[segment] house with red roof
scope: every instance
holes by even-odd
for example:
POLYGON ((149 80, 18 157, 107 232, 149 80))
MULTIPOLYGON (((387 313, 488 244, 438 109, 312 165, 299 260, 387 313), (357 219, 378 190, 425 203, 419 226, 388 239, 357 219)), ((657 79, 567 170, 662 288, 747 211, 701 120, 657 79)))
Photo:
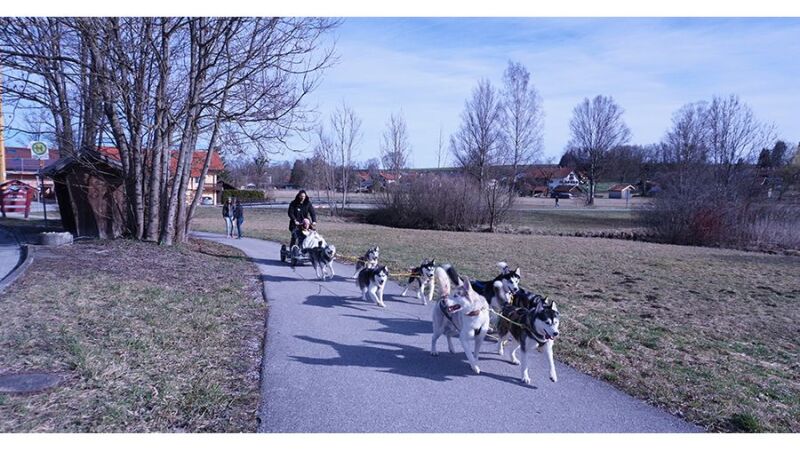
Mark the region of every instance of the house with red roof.
MULTIPOLYGON (((208 170, 203 187, 203 193, 202 200, 203 204, 214 205, 221 204, 222 187, 218 185, 218 176, 224 169, 224 165, 218 151, 212 150, 211 158, 208 170)), ((192 201, 200 184, 200 178, 207 154, 208 150, 194 150, 193 155, 189 184, 187 190, 187 203, 192 201)), ((119 149, 111 147, 103 147, 98 150, 103 154, 119 160, 119 149)), ((170 160, 170 173, 175 174, 177 170, 178 156, 174 151, 170 160)), ((148 160, 145 164, 149 164, 148 160)))
MULTIPOLYGON (((21 181, 30 186, 39 187, 39 174, 40 168, 47 168, 59 159, 59 153, 57 149, 49 149, 49 159, 40 161, 32 157, 30 149, 23 147, 5 147, 5 156, 6 178, 10 180, 13 179, 21 181)), ((44 193, 45 197, 52 197, 54 184, 52 179, 44 177, 44 193)))

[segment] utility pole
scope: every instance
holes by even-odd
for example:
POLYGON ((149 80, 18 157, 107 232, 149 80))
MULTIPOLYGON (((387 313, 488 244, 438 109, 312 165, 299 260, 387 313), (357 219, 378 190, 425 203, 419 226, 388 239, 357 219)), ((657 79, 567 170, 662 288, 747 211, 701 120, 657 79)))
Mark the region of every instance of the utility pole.
POLYGON ((4 121, 2 105, 2 70, 0 70, 0 183, 6 182, 6 174, 4 133, 4 121))

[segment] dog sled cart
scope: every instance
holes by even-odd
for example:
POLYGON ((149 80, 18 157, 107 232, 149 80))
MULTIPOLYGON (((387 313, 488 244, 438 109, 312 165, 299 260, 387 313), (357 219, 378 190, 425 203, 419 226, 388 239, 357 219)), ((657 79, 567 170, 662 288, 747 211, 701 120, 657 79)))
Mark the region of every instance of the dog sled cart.
POLYGON ((296 227, 292 232, 294 236, 296 244, 290 247, 282 243, 280 250, 280 258, 281 262, 288 262, 292 267, 312 262, 309 253, 311 248, 318 246, 320 242, 325 242, 321 235, 311 228, 308 235, 304 237, 302 227, 296 227))

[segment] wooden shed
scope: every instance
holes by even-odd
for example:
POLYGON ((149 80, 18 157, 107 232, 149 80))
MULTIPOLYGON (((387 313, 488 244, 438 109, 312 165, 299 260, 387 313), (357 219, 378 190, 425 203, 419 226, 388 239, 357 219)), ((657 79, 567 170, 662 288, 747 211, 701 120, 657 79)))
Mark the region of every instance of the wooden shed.
POLYGON ((126 213, 124 180, 120 161, 97 152, 85 152, 78 156, 62 158, 44 170, 44 174, 53 179, 63 227, 77 237, 81 236, 111 239, 120 237, 128 232, 129 214, 126 213))

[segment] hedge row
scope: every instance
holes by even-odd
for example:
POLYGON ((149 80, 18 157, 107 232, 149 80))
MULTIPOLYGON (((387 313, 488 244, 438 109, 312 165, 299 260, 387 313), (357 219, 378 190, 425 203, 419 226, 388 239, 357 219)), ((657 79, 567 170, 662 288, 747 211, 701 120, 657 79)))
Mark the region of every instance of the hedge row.
POLYGON ((258 190, 224 190, 222 194, 222 199, 223 203, 227 201, 227 198, 231 197, 238 200, 243 203, 258 202, 262 202, 268 199, 268 198, 264 191, 258 190))

